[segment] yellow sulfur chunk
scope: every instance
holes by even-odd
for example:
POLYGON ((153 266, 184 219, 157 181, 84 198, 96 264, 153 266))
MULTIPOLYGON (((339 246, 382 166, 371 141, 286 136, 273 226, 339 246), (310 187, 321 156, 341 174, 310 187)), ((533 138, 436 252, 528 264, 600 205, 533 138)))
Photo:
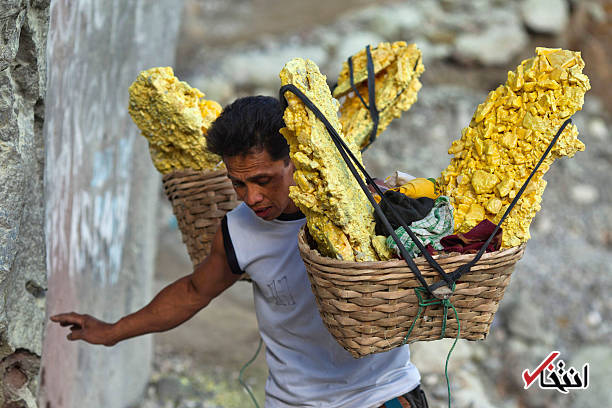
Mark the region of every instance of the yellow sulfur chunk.
POLYGON ((491 192, 495 186, 500 182, 499 178, 494 174, 481 170, 475 170, 472 176, 472 181, 471 185, 476 194, 482 194, 491 192))
POLYGON ((205 135, 212 123, 221 112, 222 108, 217 102, 203 99, 204 94, 186 83, 178 80, 170 67, 157 67, 141 72, 129 89, 129 113, 143 135, 149 142, 149 150, 154 166, 163 174, 176 170, 188 168, 196 170, 210 170, 222 166, 220 157, 207 151, 205 135))
POLYGON ((474 202, 469 208, 469 209, 465 215, 464 222, 470 229, 476 226, 479 222, 485 218, 485 212, 484 208, 480 205, 474 202))
MULTIPOLYGON (((398 49, 406 47, 406 43, 401 41, 390 43, 385 42, 381 43, 376 47, 371 49, 372 58, 375 74, 379 74, 383 70, 387 68, 397 60, 398 49)), ((367 59, 365 47, 352 57, 354 83, 359 84, 367 80, 368 76, 367 69, 367 59)), ((338 78, 338 83, 333 94, 335 98, 345 94, 351 90, 350 81, 350 74, 347 61, 345 61, 338 78)))
MULTIPOLYGON (((443 171, 439 181, 443 194, 450 197, 454 207, 455 232, 466 232, 485 217, 494 222, 498 222, 539 160, 554 135, 566 119, 582 108, 585 92, 590 89, 588 77, 582 73, 584 63, 579 52, 557 49, 537 48, 535 57, 522 62, 514 72, 509 72, 507 82, 490 92, 485 102, 479 105, 468 127, 463 130, 461 138, 452 143, 448 153, 454 155, 448 167, 443 171)), ((572 157, 576 151, 584 151, 584 144, 577 139, 578 133, 576 126, 568 125, 502 226, 503 230, 502 247, 514 247, 529 240, 529 225, 540 207, 541 197, 546 184, 542 177, 555 159, 564 156, 572 157)))
POLYGON ((503 204, 501 200, 499 198, 495 197, 493 198, 492 198, 485 204, 485 208, 489 213, 496 214, 501 210, 503 204))
MULTIPOLYGON (((289 104, 284 113, 285 128, 281 130, 290 147, 290 155, 296 167, 294 178, 297 185, 290 187, 290 197, 306 216, 309 231, 316 242, 319 250, 323 255, 348 261, 369 261, 390 258, 389 250, 375 237, 373 209, 336 148, 323 123, 291 92, 286 92, 284 96, 289 104)), ((282 85, 293 84, 303 92, 319 109, 342 136, 341 126, 337 117, 338 103, 332 96, 325 79, 313 61, 296 58, 287 63, 280 73, 282 85)), ((350 148, 360 161, 361 156, 354 143, 348 142, 350 148)))
MULTIPOLYGON (((407 110, 417 101, 417 94, 421 87, 419 76, 423 73, 424 69, 421 59, 421 53, 414 43, 409 45, 402 41, 391 43, 381 43, 371 50, 375 74, 375 83, 376 106, 379 113, 379 121, 376 136, 383 132, 394 118, 399 118, 402 112, 407 110)), ((369 111, 350 87, 350 81, 348 63, 344 62, 333 96, 339 99, 341 103, 340 112, 340 120, 346 139, 354 143, 362 150, 370 144, 370 135, 373 129, 373 124, 369 111)), ((368 105, 369 99, 367 80, 367 58, 365 49, 352 56, 354 75, 354 82, 357 89, 368 105)))
POLYGON ((510 192, 514 186, 514 180, 509 177, 505 177, 500 183, 496 185, 497 196, 503 198, 507 196, 510 192))

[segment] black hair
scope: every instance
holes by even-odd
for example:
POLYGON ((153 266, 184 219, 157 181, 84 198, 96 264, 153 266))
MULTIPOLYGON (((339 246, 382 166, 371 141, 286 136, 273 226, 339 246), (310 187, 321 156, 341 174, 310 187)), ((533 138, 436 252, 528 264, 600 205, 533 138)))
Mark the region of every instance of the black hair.
POLYGON ((278 131, 285 126, 283 118, 283 111, 280 103, 276 98, 265 96, 250 96, 238 99, 224 108, 221 114, 213 123, 206 136, 207 146, 210 151, 223 157, 228 157, 244 155, 253 149, 265 149, 273 160, 289 158, 289 147, 285 139, 278 131))

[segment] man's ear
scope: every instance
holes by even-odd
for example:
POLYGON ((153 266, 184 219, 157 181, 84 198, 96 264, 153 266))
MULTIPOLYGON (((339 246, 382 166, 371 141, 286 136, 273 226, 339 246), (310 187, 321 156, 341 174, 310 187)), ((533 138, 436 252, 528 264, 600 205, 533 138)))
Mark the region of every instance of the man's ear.
POLYGON ((290 165, 293 167, 292 170, 295 170, 295 167, 289 156, 284 159, 284 163, 285 167, 289 166, 290 165))

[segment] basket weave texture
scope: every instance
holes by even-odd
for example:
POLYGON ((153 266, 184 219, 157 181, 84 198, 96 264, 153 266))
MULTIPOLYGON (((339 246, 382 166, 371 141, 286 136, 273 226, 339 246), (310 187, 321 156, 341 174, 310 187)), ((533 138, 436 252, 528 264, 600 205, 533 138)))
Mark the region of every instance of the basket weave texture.
POLYGON ((221 220, 226 213, 234 208, 240 203, 225 170, 207 171, 197 171, 189 169, 185 169, 166 174, 162 180, 165 193, 170 201, 190 257, 194 267, 208 256, 213 239, 221 220))
MULTIPOLYGON (((401 345, 418 313, 419 303, 414 289, 422 286, 403 260, 368 262, 348 262, 321 256, 315 249, 307 230, 303 228, 298 235, 298 246, 307 271, 323 322, 339 344, 357 358, 371 354, 386 351, 401 345)), ((460 327, 460 337, 469 340, 480 340, 485 338, 516 263, 523 254, 525 245, 487 253, 465 274, 456 282, 455 290, 450 300, 458 312, 460 327)), ((407 343, 441 339, 444 308, 441 304, 427 306, 415 324, 407 343)), ((461 265, 470 261, 476 254, 455 254, 436 255, 434 258, 447 273, 453 272, 461 265)), ((414 260, 426 282, 430 285, 441 279, 439 275, 422 256, 414 260)), ((456 338, 458 326, 453 310, 449 308, 444 337, 456 338)))

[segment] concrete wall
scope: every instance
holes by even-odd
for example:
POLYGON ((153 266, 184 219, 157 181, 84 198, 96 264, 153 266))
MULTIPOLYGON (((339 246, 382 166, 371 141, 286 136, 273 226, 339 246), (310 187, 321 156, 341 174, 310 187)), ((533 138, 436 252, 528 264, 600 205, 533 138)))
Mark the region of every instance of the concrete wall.
POLYGON ((169 0, 82 1, 3 0, 0 15, 0 300, 0 407, 36 407, 38 381, 40 377, 40 407, 123 407, 139 397, 149 374, 151 351, 150 337, 131 341, 110 349, 65 341, 66 330, 44 324, 49 314, 71 310, 88 313, 111 321, 144 305, 150 299, 155 237, 154 224, 159 178, 151 166, 146 143, 127 115, 128 87, 140 70, 159 65, 172 65, 182 2, 169 0))
MULTIPOLYGON (((146 140, 139 135, 127 112, 128 87, 141 70, 154 66, 172 65, 182 3, 174 0, 82 1, 57 0, 51 4, 48 45, 48 86, 44 132, 46 149, 45 184, 45 220, 48 277, 47 314, 75 310, 112 322, 150 301, 155 239, 154 222, 160 178, 151 165, 146 140)), ((148 379, 151 359, 151 337, 129 340, 112 348, 66 342, 66 329, 48 325, 45 334, 41 374, 40 405, 47 408, 70 407, 124 407, 139 398, 148 379)))
POLYGON ((12 407, 34 406, 43 335, 46 279, 44 229, 43 175, 44 158, 43 126, 46 67, 46 42, 49 1, 3 0, 0 9, 0 406, 5 407, 12 401, 22 401, 12 407))

